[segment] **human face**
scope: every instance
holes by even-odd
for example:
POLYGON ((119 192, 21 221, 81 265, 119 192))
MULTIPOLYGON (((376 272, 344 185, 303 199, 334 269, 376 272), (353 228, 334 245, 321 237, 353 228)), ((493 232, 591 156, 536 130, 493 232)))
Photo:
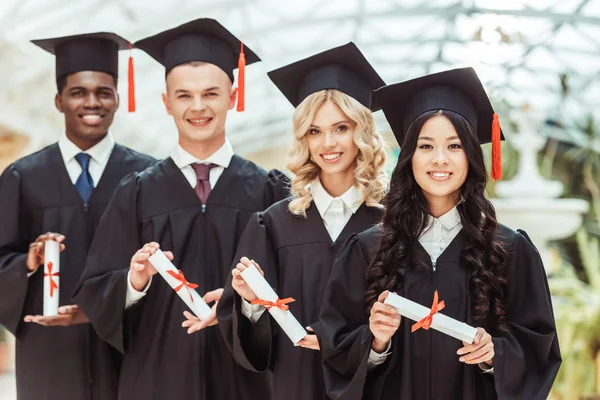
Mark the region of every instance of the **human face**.
POLYGON ((460 198, 460 189, 467 177, 468 171, 468 161, 461 142, 455 129, 451 122, 444 115, 437 115, 427 120, 423 126, 419 135, 415 152, 412 158, 412 167, 414 178, 422 190, 429 204, 443 202, 453 205, 457 203, 460 198))
POLYGON ((311 159, 318 165, 321 170, 320 174, 321 180, 333 177, 348 179, 354 179, 354 168, 357 155, 359 150, 354 141, 355 123, 347 117, 333 101, 326 101, 318 110, 306 135, 306 139, 311 159))
POLYGON ((116 90, 114 77, 108 73, 93 71, 82 71, 67 76, 66 84, 61 93, 56 93, 55 104, 58 110, 64 114, 65 120, 66 132, 69 139, 82 149, 86 150, 104 138, 113 121, 119 102, 116 90))
POLYGON ((202 63, 198 65, 183 64, 174 68, 167 74, 167 93, 162 96, 168 113, 173 117, 179 133, 179 143, 185 148, 202 148, 201 152, 211 154, 223 145, 225 138, 225 124, 227 112, 234 107, 237 90, 232 90, 232 84, 226 73, 214 64, 202 63))

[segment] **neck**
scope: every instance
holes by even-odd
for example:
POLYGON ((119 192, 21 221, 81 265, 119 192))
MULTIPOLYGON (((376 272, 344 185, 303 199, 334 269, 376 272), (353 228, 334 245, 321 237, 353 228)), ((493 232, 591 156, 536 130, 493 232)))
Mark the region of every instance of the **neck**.
POLYGON ((325 190, 333 197, 338 197, 342 195, 347 191, 353 186, 355 182, 354 175, 354 170, 350 170, 352 171, 342 173, 334 174, 326 174, 321 171, 319 178, 322 185, 325 190))
POLYGON ((454 207, 455 207, 459 200, 460 196, 458 192, 450 195, 444 196, 430 196, 426 194, 425 196, 427 200, 430 214, 434 217, 437 218, 445 214, 449 211, 454 207))
POLYGON ((66 130, 66 135, 69 140, 77 146, 80 150, 84 151, 88 150, 96 145, 105 138, 108 132, 101 135, 90 138, 77 136, 70 132, 66 130))
POLYGON ((225 136, 224 134, 220 136, 209 141, 193 141, 187 140, 181 136, 179 138, 179 144, 182 148, 195 157, 200 160, 205 160, 216 152, 224 145, 225 141, 225 136))

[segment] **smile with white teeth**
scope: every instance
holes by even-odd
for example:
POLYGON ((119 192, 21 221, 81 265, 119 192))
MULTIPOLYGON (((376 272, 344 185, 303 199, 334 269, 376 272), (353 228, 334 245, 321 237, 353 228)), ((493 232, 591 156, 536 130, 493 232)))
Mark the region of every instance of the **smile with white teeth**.
POLYGON ((205 118, 191 118, 187 120, 192 124, 197 125, 203 125, 207 123, 212 119, 207 117, 205 118))
POLYGON ((101 115, 95 114, 91 114, 87 115, 84 115, 81 117, 84 123, 90 125, 96 125, 100 123, 102 118, 101 115))
POLYGON ((445 180, 449 178, 451 174, 450 172, 444 172, 437 171, 433 172, 428 172, 428 176, 429 175, 435 180, 445 180))
POLYGON ((337 159, 341 156, 342 153, 325 153, 327 154, 322 154, 322 157, 329 161, 337 159))

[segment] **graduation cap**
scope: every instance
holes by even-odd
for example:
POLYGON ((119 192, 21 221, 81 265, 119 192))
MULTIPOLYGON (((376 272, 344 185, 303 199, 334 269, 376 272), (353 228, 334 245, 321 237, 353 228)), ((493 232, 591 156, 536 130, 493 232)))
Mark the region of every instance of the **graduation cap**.
POLYGON ((452 111, 461 115, 471 124, 481 144, 492 142, 492 178, 497 180, 502 178, 500 141, 504 139, 497 116, 485 91, 482 84, 473 68, 469 67, 446 71, 391 85, 381 88, 375 92, 375 96, 381 107, 400 145, 410 125, 416 118, 428 111, 443 110, 452 111))
POLYGON ((234 83, 233 69, 238 68, 238 100, 237 111, 244 111, 245 73, 245 66, 261 60, 252 50, 244 46, 242 42, 217 21, 209 18, 201 18, 187 23, 136 42, 135 46, 143 50, 165 67, 167 73, 176 66, 192 61, 201 61, 211 63, 222 69, 234 83))
MULTIPOLYGON (((132 49, 132 45, 129 41, 116 34, 108 32, 99 32, 36 40, 31 42, 54 55, 56 59, 56 80, 81 71, 95 71, 107 73, 118 78, 118 50, 132 49)), ((129 112, 135 111, 135 98, 134 81, 133 60, 130 55, 128 72, 129 84, 129 112)))
POLYGON ((372 101, 373 90, 385 85, 383 81, 354 43, 351 42, 345 45, 337 47, 274 70, 267 74, 270 78, 291 103, 296 108, 304 99, 313 93, 328 89, 336 89, 352 97, 366 107, 374 111, 380 110, 379 106, 372 101))

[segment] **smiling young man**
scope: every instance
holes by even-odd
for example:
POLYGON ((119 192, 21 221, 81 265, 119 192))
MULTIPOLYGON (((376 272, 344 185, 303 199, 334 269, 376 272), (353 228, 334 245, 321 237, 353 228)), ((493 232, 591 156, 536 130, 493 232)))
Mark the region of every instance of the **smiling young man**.
MULTIPOLYGON (((142 399, 191 398, 204 400, 223 399, 269 399, 269 386, 265 377, 243 369, 234 362, 216 324, 214 313, 199 333, 189 336, 183 326, 185 305, 174 290, 160 277, 153 277, 156 272, 147 259, 160 247, 184 274, 186 280, 198 285, 197 291, 210 303, 219 299, 242 231, 252 214, 287 196, 287 179, 277 171, 267 172, 235 154, 225 134, 226 115, 235 105, 237 89, 233 87, 233 70, 237 67, 241 42, 215 20, 199 19, 135 43, 166 68, 166 93, 162 96, 167 112, 172 116, 178 131, 178 143, 170 157, 147 170, 124 180, 113 199, 99 228, 75 297, 101 337, 125 354, 118 394, 123 399, 142 399)), ((246 46, 244 52, 248 65, 260 59, 246 46)))
POLYGON ((80 276, 95 229, 119 181, 129 173, 142 170, 154 163, 153 159, 116 144, 108 131, 119 104, 117 92, 118 50, 129 43, 116 35, 103 33, 33 41, 39 46, 56 55, 57 92, 54 105, 64 115, 65 129, 58 142, 17 161, 6 169, 0 178, 0 288, 3 297, 0 303, 0 322, 16 336, 16 364, 17 394, 19 399, 36 399, 115 400, 120 358, 117 353, 97 337, 86 317, 71 300, 71 294, 80 276), (62 242, 61 265, 59 285, 60 307, 58 317, 43 317, 44 243, 47 239, 62 242))

